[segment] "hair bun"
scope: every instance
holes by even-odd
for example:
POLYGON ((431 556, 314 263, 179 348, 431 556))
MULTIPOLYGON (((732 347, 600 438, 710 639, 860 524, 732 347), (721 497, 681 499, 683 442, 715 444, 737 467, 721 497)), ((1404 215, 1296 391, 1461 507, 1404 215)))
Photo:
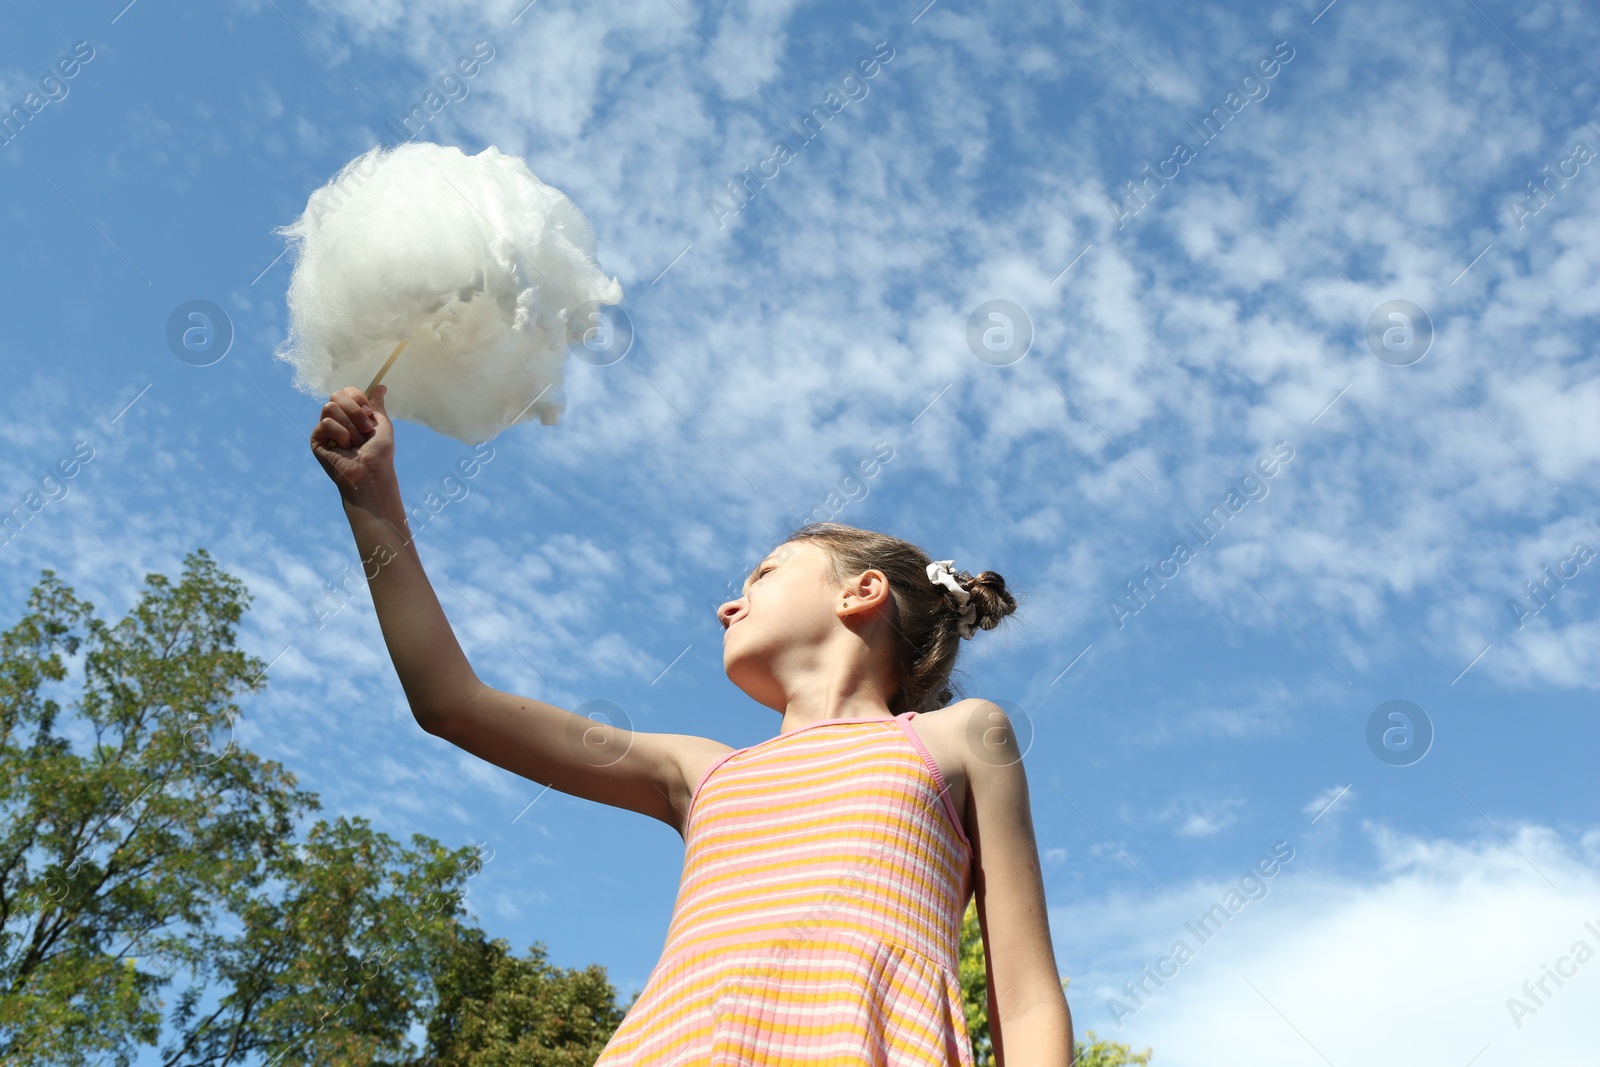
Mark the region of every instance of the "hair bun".
POLYGON ((985 571, 972 578, 965 586, 977 608, 977 625, 984 630, 993 629, 1003 618, 1016 610, 1016 603, 1012 595, 1007 591, 1004 578, 996 572, 985 571))

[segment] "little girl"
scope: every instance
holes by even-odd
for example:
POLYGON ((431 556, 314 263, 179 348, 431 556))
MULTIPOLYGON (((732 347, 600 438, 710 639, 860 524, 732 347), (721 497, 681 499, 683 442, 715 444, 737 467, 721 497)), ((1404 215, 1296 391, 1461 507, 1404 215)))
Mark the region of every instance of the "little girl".
POLYGON ((331 396, 311 437, 312 451, 339 488, 388 649, 414 715, 423 729, 508 770, 573 795, 651 815, 676 829, 685 841, 684 871, 661 958, 595 1067, 720 1067, 807 1064, 859 1067, 972 1067, 973 1057, 958 978, 959 935, 966 904, 974 895, 986 950, 991 1040, 999 1067, 1069 1067, 1073 1059, 1071 1019, 1054 961, 1022 758, 1003 710, 984 699, 950 700, 947 683, 963 638, 993 627, 1016 607, 999 574, 955 572, 898 538, 831 523, 803 525, 755 568, 736 599, 720 606, 725 672, 744 692, 782 716, 777 736, 739 750, 698 736, 622 731, 549 704, 494 689, 479 681, 462 653, 412 545, 393 467, 394 438, 381 387, 370 398, 353 386, 331 396))

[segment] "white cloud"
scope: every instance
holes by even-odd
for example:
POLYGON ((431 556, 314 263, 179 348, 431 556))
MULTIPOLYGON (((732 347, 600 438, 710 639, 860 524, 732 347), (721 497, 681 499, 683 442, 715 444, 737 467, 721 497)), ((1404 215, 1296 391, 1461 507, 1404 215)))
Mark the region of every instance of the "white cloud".
POLYGON ((1349 784, 1331 786, 1314 796, 1302 809, 1302 813, 1310 817, 1314 822, 1334 812, 1337 807, 1355 799, 1356 793, 1349 784))
MULTIPOLYGON (((1196 27, 1101 24, 1155 80, 1175 110, 1147 111, 1150 89, 1072 12, 975 15, 942 7, 884 33, 898 51, 856 102, 724 232, 712 227, 703 203, 835 69, 788 4, 685 11, 716 49, 668 5, 599 10, 514 0, 412 7, 382 0, 322 0, 317 40, 336 29, 427 83, 437 65, 486 32, 499 53, 438 133, 527 153, 541 174, 572 193, 601 231, 601 262, 624 277, 641 335, 638 351, 613 369, 574 368, 564 426, 508 437, 504 450, 526 475, 494 471, 505 505, 549 498, 548 476, 608 475, 596 550, 635 565, 607 573, 579 556, 568 574, 586 583, 570 600, 537 600, 538 574, 509 573, 521 602, 463 616, 473 642, 519 661, 494 629, 510 627, 537 663, 549 650, 535 620, 545 608, 596 621, 667 541, 691 546, 683 561, 720 569, 775 535, 789 509, 810 504, 864 444, 886 434, 898 444, 895 469, 923 537, 966 539, 965 552, 1001 559, 1050 550, 1055 600, 1018 633, 1021 645, 1081 648, 1109 623, 1103 604, 1184 520, 1215 501, 1272 439, 1292 440, 1300 455, 1152 609, 1254 634, 1284 623, 1241 584, 1248 576, 1345 672, 1373 668, 1397 655, 1386 629, 1414 631, 1439 660, 1462 666, 1493 642, 1475 671, 1503 685, 1595 686, 1600 670, 1591 597, 1575 586, 1524 631, 1514 632, 1506 598, 1582 529, 1533 468, 1564 485, 1582 485, 1600 461, 1600 436, 1586 417, 1600 394, 1588 347, 1600 262, 1584 227, 1600 200, 1600 183, 1587 169, 1520 232, 1502 205, 1578 127, 1546 118, 1515 89, 1533 73, 1493 35, 1463 70, 1454 16, 1406 5, 1348 18, 1336 7, 1313 28, 1282 15, 1228 26, 1231 52, 1254 56, 1284 34, 1299 52, 1253 105, 1124 231, 1115 230, 1105 199, 1121 179, 1103 135, 1115 131, 1149 157, 1235 78, 1231 59, 1210 71, 1177 57, 1199 41, 1196 27), (1038 353, 1002 375, 965 351, 964 324, 972 305, 1001 292, 1030 308, 1038 353), (1378 364, 1360 338, 1372 306, 1402 292, 1429 306, 1439 331, 1428 359, 1409 369, 1378 364), (1018 41, 1065 38, 1073 66, 1117 76, 1068 107, 1018 41), (967 512, 1012 518, 977 529, 934 505, 960 488, 967 512), (1496 248, 1455 285, 1450 280, 1491 239, 1496 248), (942 400, 912 428, 909 417, 947 384, 942 400), (729 59, 762 87, 758 96, 727 69, 729 59), (693 249, 655 286, 653 277, 689 243, 693 249), (1005 203, 991 180, 1005 159, 1005 203), (1416 77, 1375 76, 1397 62, 1416 77), (1067 277, 1058 271, 1093 242, 1067 277)), ((1149 737, 1282 731, 1303 687, 1259 678, 1237 692, 1189 701, 1149 737)), ((639 673, 653 656, 601 631, 579 641, 594 666, 639 673)), ((487 538, 466 548, 477 590, 498 589, 497 561, 520 544, 487 538)), ((681 616, 696 610, 663 563, 649 577, 651 602, 681 616)), ((12 426, 63 405, 60 388, 39 386, 12 426)), ((158 428, 149 463, 184 469, 158 428)), ((1583 33, 1567 7, 1528 16, 1583 33)), ((328 134, 302 125, 275 131, 315 146, 328 134)), ((878 40, 868 25, 847 25, 843 42, 878 40)), ((290 114, 264 87, 257 111, 290 114)))
MULTIPOLYGON (((1158 1060, 1196 1067, 1254 1062, 1290 1065, 1441 1062, 1465 1064, 1488 1046, 1480 1064, 1592 1064, 1592 1020, 1600 1004, 1600 959, 1583 965, 1560 988, 1549 982, 1537 1012, 1514 1020, 1507 998, 1524 999, 1523 981, 1537 981, 1581 940, 1600 953, 1600 873, 1593 852, 1543 826, 1522 826, 1509 846, 1498 839, 1470 842, 1412 837, 1367 825, 1378 862, 1361 876, 1318 867, 1314 841, 1301 842, 1296 856, 1263 882, 1267 891, 1197 937, 1193 924, 1238 881, 1194 883, 1139 904, 1120 897, 1051 911, 1060 959, 1095 959, 1093 970, 1073 975, 1072 1004, 1077 1027, 1155 1050, 1158 1060), (1160 987, 1141 973, 1146 965, 1170 975, 1160 987), (1179 939, 1192 951, 1186 963, 1172 957, 1179 939), (1123 1027, 1117 1029, 1111 997, 1122 1003, 1123 1027), (1138 999, 1123 987, 1133 981, 1138 999)), ((1242 877, 1255 858, 1244 857, 1238 866, 1242 877)))
POLYGON ((1238 818, 1238 811, 1248 803, 1243 797, 1229 797, 1218 799, 1190 799, 1169 806, 1161 812, 1159 818, 1174 824, 1176 832, 1180 835, 1190 837, 1209 837, 1234 824, 1238 818))

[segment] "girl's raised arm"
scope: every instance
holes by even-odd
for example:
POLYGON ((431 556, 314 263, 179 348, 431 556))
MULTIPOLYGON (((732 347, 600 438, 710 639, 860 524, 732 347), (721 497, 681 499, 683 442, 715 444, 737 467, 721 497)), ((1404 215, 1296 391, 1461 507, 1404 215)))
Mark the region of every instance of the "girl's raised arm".
POLYGON ((480 681, 466 659, 424 571, 410 534, 393 466, 394 428, 384 409, 382 385, 370 399, 351 386, 331 396, 311 437, 312 451, 338 487, 359 552, 384 639, 414 717, 425 730, 506 769, 569 794, 650 815, 682 831, 691 788, 684 768, 701 764, 729 746, 695 736, 621 731, 547 703, 496 690, 480 681))

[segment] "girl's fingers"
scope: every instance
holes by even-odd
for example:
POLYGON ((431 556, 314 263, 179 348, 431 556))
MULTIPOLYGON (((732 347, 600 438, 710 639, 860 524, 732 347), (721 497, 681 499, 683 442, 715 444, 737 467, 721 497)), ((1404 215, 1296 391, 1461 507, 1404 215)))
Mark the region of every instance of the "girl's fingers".
POLYGON ((369 422, 373 417, 373 403, 361 390, 354 386, 346 386, 343 391, 346 402, 346 410, 350 410, 349 405, 356 405, 352 414, 358 413, 364 414, 369 422))
POLYGON ((339 404, 350 417, 354 425, 364 434, 370 434, 375 427, 369 407, 365 405, 364 398, 360 398, 359 390, 350 389, 337 399, 339 404))
POLYGON ((351 447, 351 430, 342 423, 331 417, 325 417, 319 425, 322 432, 324 440, 330 447, 347 449, 351 447))
POLYGON ((356 426, 364 427, 363 432, 370 434, 376 427, 383 412, 383 397, 387 387, 380 385, 374 392, 374 396, 368 397, 360 388, 353 386, 346 387, 330 397, 330 403, 339 403, 342 409, 351 415, 356 426), (366 424, 361 423, 364 415, 366 424))
POLYGON ((322 440, 342 448, 352 448, 352 432, 346 425, 332 417, 324 417, 318 425, 316 433, 321 435, 322 440))
POLYGON ((372 415, 372 407, 366 396, 357 387, 348 387, 333 395, 330 400, 338 403, 343 410, 350 416, 355 425, 365 433, 370 433, 375 424, 372 415))
POLYGON ((331 418, 349 430, 359 432, 364 435, 371 432, 362 425, 366 419, 347 397, 342 398, 336 395, 323 406, 322 412, 323 418, 331 418))

